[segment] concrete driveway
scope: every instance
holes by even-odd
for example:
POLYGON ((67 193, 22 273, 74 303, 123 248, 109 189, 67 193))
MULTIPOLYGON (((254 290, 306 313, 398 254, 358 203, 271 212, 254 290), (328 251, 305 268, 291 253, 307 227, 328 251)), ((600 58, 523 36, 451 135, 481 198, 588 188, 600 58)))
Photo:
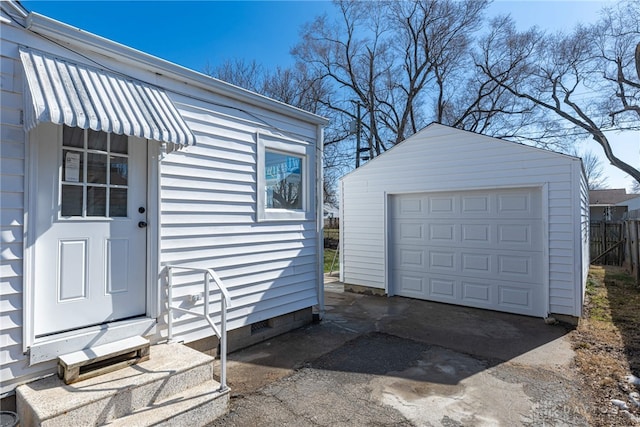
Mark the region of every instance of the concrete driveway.
POLYGON ((228 377, 232 392, 231 412, 211 426, 513 426, 586 425, 584 405, 571 366, 573 354, 565 326, 549 326, 539 319, 396 297, 392 298, 345 293, 340 283, 329 278, 325 283, 326 315, 322 321, 229 355, 228 377))

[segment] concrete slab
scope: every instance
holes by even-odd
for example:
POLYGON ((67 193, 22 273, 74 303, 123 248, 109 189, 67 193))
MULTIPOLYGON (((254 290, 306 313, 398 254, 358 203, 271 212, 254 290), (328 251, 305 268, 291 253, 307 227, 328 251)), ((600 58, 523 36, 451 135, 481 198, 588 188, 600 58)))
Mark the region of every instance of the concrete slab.
POLYGON ((142 409, 146 411, 154 406, 171 408, 178 412, 177 405, 167 404, 167 400, 178 397, 187 402, 178 409, 186 412, 185 406, 194 405, 199 406, 221 397, 221 401, 212 404, 218 410, 227 409, 227 393, 217 393, 220 384, 214 380, 213 358, 180 344, 163 344, 150 347, 152 357, 145 362, 67 385, 55 375, 22 385, 17 388, 17 410, 23 426, 42 425, 79 426, 103 424, 142 409), (211 390, 205 396, 194 396, 190 392, 199 386, 203 386, 211 390))
POLYGON ((475 426, 588 425, 579 390, 571 369, 573 355, 567 334, 571 328, 563 325, 548 325, 539 319, 396 297, 368 296, 343 292, 342 285, 334 280, 325 285, 326 311, 322 321, 230 355, 229 380, 233 393, 230 413, 212 424, 213 426, 292 425, 344 426, 361 425, 475 426))

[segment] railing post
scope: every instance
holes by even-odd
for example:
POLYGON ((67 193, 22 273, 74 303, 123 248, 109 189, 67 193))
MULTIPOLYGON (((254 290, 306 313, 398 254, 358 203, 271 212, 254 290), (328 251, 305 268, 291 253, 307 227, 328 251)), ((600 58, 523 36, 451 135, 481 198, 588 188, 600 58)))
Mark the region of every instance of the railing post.
POLYGON ((221 363, 220 384, 220 391, 226 391, 227 387, 226 378, 227 346, 227 337, 226 314, 227 309, 226 305, 226 301, 223 294, 221 296, 221 319, 220 356, 221 363))
POLYGON ((206 270, 204 273, 204 282, 205 286, 204 297, 204 314, 208 319, 209 315, 210 291, 209 273, 206 270))
POLYGON ((169 267, 167 267, 167 292, 168 304, 167 302, 168 308, 168 341, 171 342, 173 338, 173 320, 172 297, 172 269, 169 267))
POLYGON ((227 382, 227 305, 228 297, 230 305, 230 297, 224 285, 213 269, 205 269, 166 265, 167 283, 167 295, 168 301, 167 306, 168 318, 167 322, 168 326, 168 341, 173 340, 173 312, 176 311, 187 313, 205 319, 213 329, 215 335, 219 337, 220 349, 221 370, 220 375, 220 392, 228 391, 227 382), (204 273, 204 307, 202 313, 178 307, 174 307, 172 303, 173 298, 172 294, 173 276, 173 267, 190 271, 200 271, 204 273), (219 331, 210 316, 210 283, 211 279, 215 282, 221 293, 221 327, 219 331))

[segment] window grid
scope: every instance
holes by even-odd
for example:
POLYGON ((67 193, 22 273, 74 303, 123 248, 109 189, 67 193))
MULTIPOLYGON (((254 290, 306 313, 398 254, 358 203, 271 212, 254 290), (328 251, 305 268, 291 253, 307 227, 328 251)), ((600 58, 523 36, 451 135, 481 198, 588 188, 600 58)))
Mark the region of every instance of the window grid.
MULTIPOLYGON (((128 216, 128 168, 129 164, 128 143, 125 135, 124 140, 124 148, 121 140, 118 147, 112 147, 113 134, 101 132, 84 130, 64 126, 63 131, 62 154, 62 172, 60 177, 61 197, 60 204, 61 208, 59 213, 61 217, 103 218, 124 217, 128 216), (65 187, 80 187, 82 199, 80 215, 64 215, 65 203, 64 193, 65 187), (95 189, 103 189, 104 197, 104 215, 92 215, 90 210, 89 199, 95 189), (91 179, 100 179, 100 177, 93 177, 93 171, 89 170, 90 164, 89 159, 91 155, 98 158, 104 156, 104 182, 95 182, 91 179), (77 181, 68 179, 68 168, 67 153, 77 153, 81 164, 79 168, 77 181), (119 190, 120 195, 124 194, 124 211, 116 212, 112 205, 112 190, 119 190), (106 139, 104 147, 90 148, 90 134, 106 139), (114 167, 120 171, 120 175, 124 177, 125 183, 112 183, 112 176, 117 170, 113 171, 114 167), (82 132, 82 142, 80 147, 75 140, 78 132, 82 132), (70 134, 68 139, 66 133, 70 134)), ((100 197, 99 192, 96 197, 100 197)))

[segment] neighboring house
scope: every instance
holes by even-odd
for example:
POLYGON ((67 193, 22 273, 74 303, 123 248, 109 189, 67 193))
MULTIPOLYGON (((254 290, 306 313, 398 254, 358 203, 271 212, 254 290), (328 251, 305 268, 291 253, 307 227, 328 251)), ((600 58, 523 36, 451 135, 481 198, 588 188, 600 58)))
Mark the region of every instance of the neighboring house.
POLYGON ((627 194, 625 189, 603 189, 599 190, 589 190, 590 204, 590 213, 591 221, 597 222, 602 221, 620 221, 626 217, 627 212, 638 209, 640 209, 640 195, 636 194, 627 194))
POLYGON ((339 208, 336 207, 328 203, 324 203, 323 208, 323 216, 326 220, 327 219, 339 218, 339 208))
POLYGON ((573 157, 435 124, 431 124, 377 158, 347 175, 341 180, 341 219, 340 252, 341 278, 347 288, 542 317, 552 314, 564 316, 573 321, 582 314, 583 298, 589 263, 588 196, 587 183, 580 158, 573 157))
POLYGON ((640 194, 634 194, 635 197, 626 201, 621 203, 626 204, 628 210, 626 214, 625 218, 632 219, 636 219, 640 218, 640 194))
MULTIPOLYGON (((0 275, 0 359, 1 397, 11 393, 19 383, 54 373, 56 356, 133 336, 144 336, 154 343, 167 339, 167 314, 166 265, 214 269, 226 285, 233 301, 227 317, 232 334, 257 324, 263 327, 276 317, 293 325, 312 320, 312 306, 322 311, 322 184, 321 157, 326 119, 239 88, 24 9, 18 2, 1 1, 1 198, 2 256, 0 275)), ((174 271, 173 304, 203 310, 203 272, 174 271)), ((181 314, 173 321, 174 339, 188 343, 205 342, 214 347, 218 344, 205 320, 181 314)), ((213 320, 218 323, 220 292, 211 293, 213 320)))

